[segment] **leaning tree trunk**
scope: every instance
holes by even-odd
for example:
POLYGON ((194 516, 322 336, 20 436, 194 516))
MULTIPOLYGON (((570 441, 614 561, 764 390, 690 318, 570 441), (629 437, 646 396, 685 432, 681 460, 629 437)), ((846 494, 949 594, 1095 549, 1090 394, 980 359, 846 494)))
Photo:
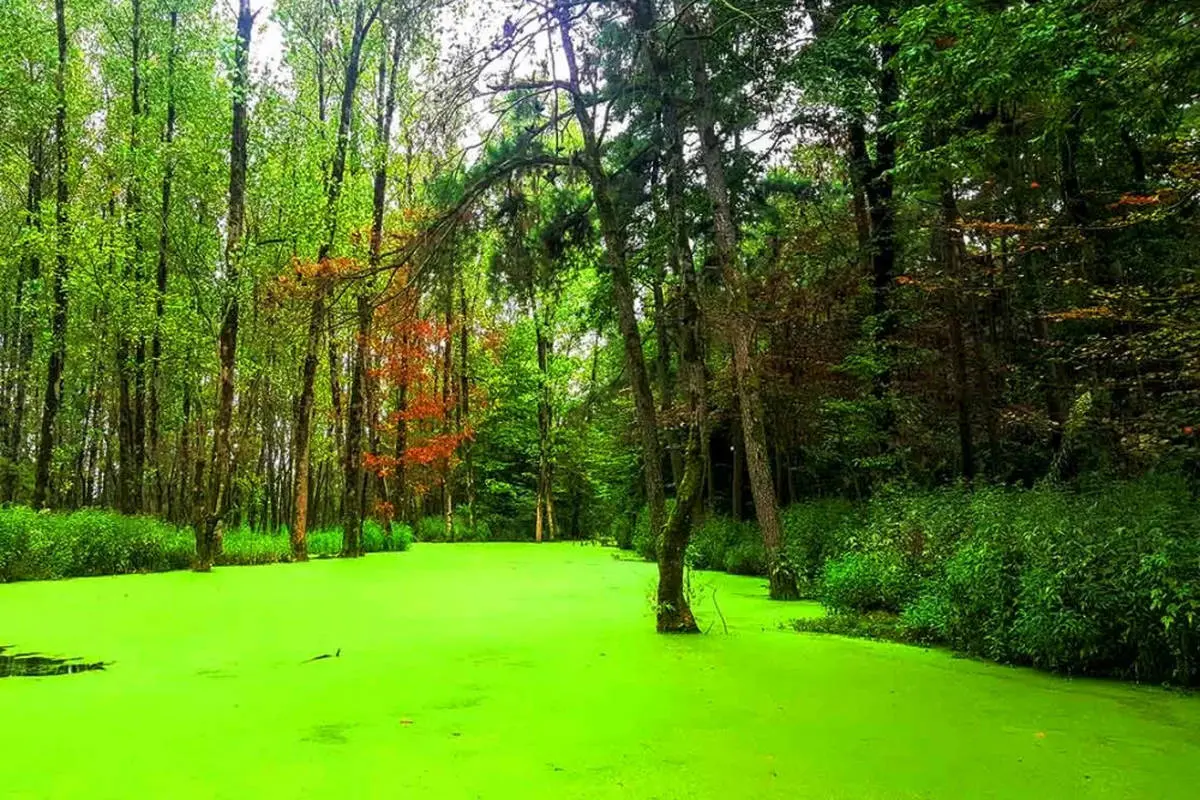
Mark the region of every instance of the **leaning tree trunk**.
MULTIPOLYGON (((709 199, 713 209, 717 259, 720 266, 729 302, 729 332, 735 375, 737 381, 746 458, 757 517, 767 555, 771 599, 797 599, 796 577, 784 558, 782 547, 782 529, 777 498, 770 471, 764 423, 759 374, 754 356, 753 327, 747 282, 738 264, 737 239, 719 141, 716 131, 715 114, 705 58, 699 38, 688 41, 694 93, 693 111, 700 136, 700 148, 709 199)), ((691 28, 691 10, 683 10, 680 16, 686 27, 691 28)))
MULTIPOLYGON (((231 488, 231 438, 239 309, 239 267, 244 229, 248 125, 247 107, 248 81, 248 59, 253 19, 248 0, 240 0, 234 63, 229 201, 225 255, 225 299, 218 339, 219 360, 218 391, 209 482, 204 519, 196 527, 197 551, 196 570, 208 572, 220 550, 218 522, 227 510, 231 488)), ((200 492, 199 481, 194 491, 200 492)))
MULTIPOLYGON (((673 467, 676 483, 676 502, 658 537, 658 564, 659 580, 656 599, 656 623, 659 633, 694 633, 699 631, 688 601, 685 574, 685 556, 691 530, 693 512, 700 497, 704 467, 699 439, 704 411, 704 370, 699 347, 699 294, 691 253, 683 197, 686 167, 683 155, 683 134, 665 56, 655 38, 657 28, 653 3, 641 2, 634 6, 634 24, 651 41, 647 51, 650 70, 660 96, 662 125, 667 144, 666 194, 669 262, 680 281, 679 298, 679 376, 688 401, 689 422, 680 465, 673 467)), ((667 402, 666 360, 659 360, 664 393, 664 408, 667 402)), ((666 316, 661 312, 656 317, 660 329, 665 328, 666 316)), ((667 347, 666 336, 660 336, 660 357, 667 347)), ((656 305, 663 305, 656 295, 656 305)))
POLYGON ((628 239, 619 217, 609 176, 605 169, 594 118, 585 99, 570 29, 572 8, 564 3, 556 8, 561 41, 568 70, 574 116, 579 124, 584 146, 584 167, 591 185, 605 249, 605 258, 611 273, 614 301, 634 398, 635 414, 643 451, 643 463, 650 527, 657 538, 665 528, 665 493, 657 416, 637 320, 634 285, 627 261, 628 239))
POLYGON ((51 351, 48 364, 35 473, 35 482, 32 504, 36 509, 47 506, 49 497, 50 465, 53 453, 54 425, 62 400, 62 380, 66 357, 66 337, 68 306, 66 287, 70 234, 68 214, 68 169, 66 80, 68 45, 66 30, 64 0, 55 0, 55 12, 58 58, 55 81, 56 99, 55 139, 57 160, 56 169, 56 260, 52 280, 53 309, 51 319, 51 351))

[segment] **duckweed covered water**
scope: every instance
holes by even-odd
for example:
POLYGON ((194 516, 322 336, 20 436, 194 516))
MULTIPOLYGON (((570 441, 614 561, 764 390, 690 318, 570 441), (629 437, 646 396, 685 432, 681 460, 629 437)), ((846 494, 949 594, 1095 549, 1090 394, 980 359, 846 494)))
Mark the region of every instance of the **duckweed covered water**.
POLYGON ((0 797, 43 797, 798 798, 1195 797, 1200 781, 1200 698, 1147 687, 1063 678, 966 660, 943 652, 779 630, 780 621, 820 611, 810 604, 770 604, 761 581, 724 575, 693 576, 706 636, 674 638, 654 635, 649 602, 654 566, 614 559, 612 550, 572 545, 425 545, 404 554, 379 554, 361 560, 221 569, 210 575, 177 573, 0 586, 0 640, 50 653, 86 653, 113 663, 105 672, 0 681, 0 797))

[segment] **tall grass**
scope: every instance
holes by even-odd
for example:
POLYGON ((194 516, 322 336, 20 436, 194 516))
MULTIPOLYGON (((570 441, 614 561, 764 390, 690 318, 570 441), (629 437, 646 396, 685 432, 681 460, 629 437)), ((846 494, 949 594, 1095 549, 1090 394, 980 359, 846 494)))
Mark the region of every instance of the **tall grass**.
MULTIPOLYGON (((0 582, 50 579, 186 569, 192 565, 195 554, 194 532, 149 517, 125 516, 111 511, 88 510, 66 513, 37 512, 25 507, 0 507, 0 582)), ((241 528, 224 532, 223 551, 217 562, 223 565, 244 565, 274 563, 291 559, 287 530, 268 535, 241 528)), ((393 524, 390 534, 373 521, 366 521, 363 532, 364 551, 373 552, 406 550, 412 544, 412 530, 405 525, 393 524)), ((310 555, 320 557, 337 555, 343 546, 341 529, 312 530, 308 538, 310 555)))
POLYGON ((190 529, 181 529, 148 517, 127 517, 110 511, 88 510, 69 513, 37 512, 25 507, 0 508, 0 581, 34 580, 181 569, 189 567, 194 559, 194 537, 190 529))
MULTIPOLYGON (((263 564, 290 561, 290 543, 288 530, 282 529, 275 533, 256 532, 247 528, 239 528, 226 533, 223 539, 223 553, 218 562, 230 565, 263 564)), ((363 548, 365 552, 407 551, 413 541, 412 529, 402 523, 393 523, 390 534, 374 520, 366 520, 363 526, 363 548)), ((307 535, 309 557, 318 558, 337 556, 342 551, 343 536, 341 528, 323 528, 309 531, 307 535)))

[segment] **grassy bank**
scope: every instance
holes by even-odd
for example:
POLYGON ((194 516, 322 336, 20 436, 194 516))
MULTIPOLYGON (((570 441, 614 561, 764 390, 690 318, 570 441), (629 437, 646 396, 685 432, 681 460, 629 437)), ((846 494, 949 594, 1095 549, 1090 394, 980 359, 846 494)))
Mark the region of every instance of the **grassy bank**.
MULTIPOLYGON (((104 510, 87 510, 65 513, 37 512, 25 507, 0 508, 0 582, 170 571, 190 568, 195 557, 195 540, 191 528, 181 528, 149 517, 127 516, 104 510)), ((246 565, 282 562, 291 558, 287 531, 268 534, 241 528, 224 532, 223 551, 217 563, 224 565, 246 565)), ((390 534, 370 520, 364 526, 363 536, 366 552, 407 549, 412 541, 412 531, 405 525, 394 525, 390 534)), ((310 555, 317 557, 337 555, 342 547, 341 529, 312 530, 308 536, 310 555)))

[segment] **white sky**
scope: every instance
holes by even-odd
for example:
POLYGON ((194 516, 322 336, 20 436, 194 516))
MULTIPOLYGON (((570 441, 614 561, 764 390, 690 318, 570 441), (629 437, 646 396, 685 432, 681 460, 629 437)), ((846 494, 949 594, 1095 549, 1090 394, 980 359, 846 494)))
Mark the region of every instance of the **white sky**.
MULTIPOLYGON (((501 36, 506 16, 529 12, 529 5, 518 0, 433 0, 445 4, 432 26, 438 31, 439 60, 447 65, 452 48, 465 48, 469 51, 477 51, 501 36)), ((289 77, 283 63, 285 45, 281 26, 272 16, 277 0, 251 0, 251 8, 256 15, 250 50, 251 71, 255 79, 260 80, 269 75, 273 81, 287 81, 289 77)), ((471 103, 472 124, 463 145, 476 145, 496 118, 489 110, 487 97, 481 94, 487 87, 480 83, 481 95, 471 103)), ((535 69, 535 62, 545 57, 546 45, 539 40, 533 52, 524 54, 517 59, 517 77, 530 77, 535 69)), ((231 31, 237 16, 237 0, 213 0, 220 18, 227 21, 231 31)), ((491 65, 482 82, 493 81, 508 67, 508 61, 491 65)), ((561 56, 556 52, 556 69, 566 72, 561 56)))

